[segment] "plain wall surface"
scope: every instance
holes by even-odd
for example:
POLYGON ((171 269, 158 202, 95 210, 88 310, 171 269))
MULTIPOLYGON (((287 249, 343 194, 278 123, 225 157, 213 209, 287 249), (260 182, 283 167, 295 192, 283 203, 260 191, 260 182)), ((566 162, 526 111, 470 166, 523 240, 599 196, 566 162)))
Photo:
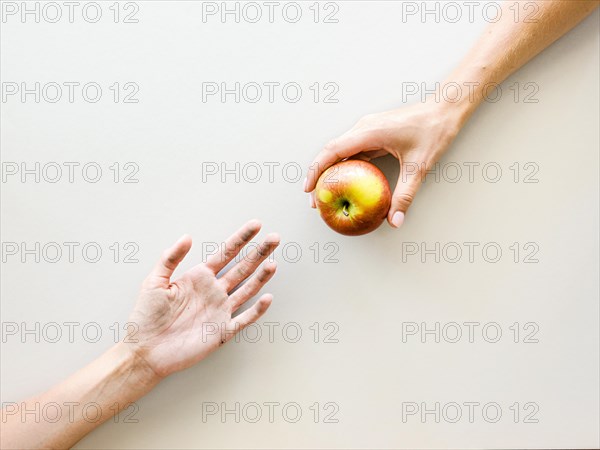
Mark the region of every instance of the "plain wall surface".
MULTIPOLYGON (((3 250, 1 400, 10 403, 45 390, 108 349, 127 320, 141 282, 163 250, 185 232, 192 234, 194 247, 179 269, 188 269, 250 217, 260 218, 266 231, 279 231, 283 244, 274 254, 280 270, 268 288, 275 302, 259 324, 193 368, 172 376, 128 411, 82 440, 76 448, 498 448, 599 447, 599 396, 599 239, 599 11, 503 83, 500 99, 484 103, 440 161, 439 175, 426 180, 399 231, 385 224, 374 233, 354 239, 337 235, 326 227, 302 190, 302 181, 313 156, 330 139, 349 129, 363 115, 402 106, 407 82, 431 88, 451 71, 487 24, 480 4, 471 23, 465 13, 456 23, 434 17, 404 16, 402 2, 341 2, 320 5, 317 24, 310 2, 301 2, 302 17, 295 23, 286 22, 278 8, 271 24, 265 16, 256 23, 228 18, 202 17, 202 2, 137 2, 136 23, 122 23, 134 7, 122 4, 117 24, 109 3, 99 2, 104 16, 95 24, 76 14, 73 23, 26 20, 11 16, 1 25, 0 74, 3 84, 99 83, 103 94, 97 103, 86 102, 77 89, 72 104, 65 96, 55 103, 9 95, 1 104, 1 159, 33 168, 37 161, 50 179, 54 162, 66 170, 56 183, 10 175, 2 183, 1 242, 19 245, 17 256, 3 250), (238 83, 253 97, 252 82, 263 86, 263 97, 255 103, 217 95, 202 99, 203 83, 238 83), (270 103, 264 82, 298 83, 302 96, 293 104, 277 89, 270 103), (84 180, 81 168, 89 162, 103 170, 98 183, 84 180), (87 262, 80 250, 88 243, 103 250, 99 262, 87 262), (21 262, 23 244, 30 249, 40 242, 39 263, 30 255, 21 262), (65 162, 78 163, 73 183, 68 181, 65 162), (64 242, 78 243, 71 263, 64 242), (69 342, 67 322, 77 323, 73 342, 69 342), (50 245, 54 241, 64 252, 57 262, 50 245), (221 179, 221 164, 237 173, 221 179), (123 101, 137 86, 136 104, 123 101), (8 333, 7 322, 16 324, 17 334, 8 333), (271 422, 267 403, 276 402, 271 422), (122 182, 132 172, 138 183, 122 182), (323 23, 330 12, 338 23, 323 23), (420 412, 402 416, 416 404, 420 412), (476 404, 470 421, 468 402, 476 404), (57 326, 63 336, 53 342, 57 326), (202 417, 215 406, 219 413, 202 417)), ((394 159, 380 161, 393 186, 398 169, 394 159)))

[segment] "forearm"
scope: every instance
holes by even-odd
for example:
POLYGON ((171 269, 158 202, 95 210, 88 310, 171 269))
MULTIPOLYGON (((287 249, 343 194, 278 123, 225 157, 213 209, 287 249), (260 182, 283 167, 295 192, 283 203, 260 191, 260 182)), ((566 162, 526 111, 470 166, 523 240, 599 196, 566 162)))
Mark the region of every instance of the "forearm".
POLYGON ((44 394, 16 404, 7 404, 2 412, 2 432, 1 445, 2 449, 33 448, 69 448, 92 430, 147 393, 160 381, 150 368, 134 353, 128 349, 127 344, 119 343, 88 365, 44 394))
POLYGON ((486 97, 492 94, 494 86, 500 83, 576 25, 596 8, 600 2, 593 0, 544 0, 535 2, 537 13, 526 21, 522 9, 519 20, 515 20, 514 2, 506 1, 501 4, 502 10, 501 20, 489 25, 472 49, 442 85, 457 83, 463 92, 459 101, 446 105, 456 111, 460 117, 459 127, 463 125, 486 97))
POLYGON ((271 294, 263 294, 253 305, 234 317, 231 316, 260 290, 274 275, 277 266, 270 261, 260 266, 278 246, 281 238, 275 233, 269 234, 259 246, 251 249, 218 279, 218 274, 235 259, 261 228, 260 222, 252 219, 228 239, 217 254, 211 256, 206 264, 195 265, 180 277, 171 281, 173 272, 189 251, 193 242, 186 234, 166 251, 144 282, 129 322, 136 323, 135 336, 128 334, 127 340, 114 346, 90 364, 44 394, 19 403, 5 403, 2 412, 0 443, 1 449, 66 448, 71 447, 89 432, 150 391, 166 376, 193 366, 264 314, 273 300, 271 294), (206 333, 205 324, 221 324, 221 333, 206 333), (243 288, 233 290, 248 279, 243 288))

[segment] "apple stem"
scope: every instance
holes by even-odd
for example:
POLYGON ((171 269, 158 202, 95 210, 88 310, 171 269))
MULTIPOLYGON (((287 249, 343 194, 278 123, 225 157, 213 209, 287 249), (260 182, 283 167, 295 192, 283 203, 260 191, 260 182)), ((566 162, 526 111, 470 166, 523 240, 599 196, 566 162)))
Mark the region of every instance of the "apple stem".
POLYGON ((348 203, 344 204, 343 209, 343 213, 347 218, 349 215, 349 213, 347 209, 348 208, 348 204, 346 204, 348 203))

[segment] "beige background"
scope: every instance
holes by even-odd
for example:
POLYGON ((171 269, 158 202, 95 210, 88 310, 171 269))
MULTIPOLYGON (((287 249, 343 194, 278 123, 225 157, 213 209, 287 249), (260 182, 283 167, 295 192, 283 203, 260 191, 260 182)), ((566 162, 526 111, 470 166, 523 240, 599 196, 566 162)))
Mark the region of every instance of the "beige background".
MULTIPOLYGON (((196 243, 183 268, 202 260, 202 243, 219 242, 249 217, 261 218, 267 230, 279 231, 290 253, 276 252, 280 272, 269 288, 276 300, 260 326, 263 336, 253 344, 254 334, 230 344, 194 368, 173 376, 140 402, 131 422, 108 423, 82 441, 76 448, 440 448, 599 447, 598 266, 599 33, 598 12, 505 83, 500 101, 484 105, 461 133, 441 164, 480 163, 471 184, 465 171, 457 183, 431 180, 421 189, 401 231, 384 226, 364 238, 345 238, 332 233, 309 207, 300 182, 286 182, 280 169, 286 162, 305 168, 325 141, 348 129, 362 115, 402 105, 401 82, 432 83, 445 77, 486 25, 479 8, 473 23, 410 19, 403 23, 401 2, 338 2, 337 23, 313 23, 309 3, 302 3, 304 18, 293 25, 276 15, 273 23, 202 21, 200 2, 139 2, 138 23, 88 22, 34 23, 10 19, 1 25, 1 77, 3 82, 97 82, 104 88, 101 102, 22 103, 12 97, 2 104, 2 162, 96 162, 104 169, 102 179, 94 185, 77 177, 74 183, 20 182, 15 176, 2 183, 2 241, 22 243, 97 242, 104 251, 101 261, 92 265, 82 259, 23 263, 12 255, 2 267, 2 321, 41 327, 51 322, 97 323, 104 333, 97 343, 87 342, 78 331, 72 344, 64 337, 56 343, 3 335, 1 396, 4 403, 40 392, 100 354, 113 340, 111 324, 125 322, 140 283, 162 250, 184 232, 191 233, 196 243), (302 100, 290 104, 277 95, 273 103, 202 102, 202 82, 298 82, 303 88, 302 100), (453 402, 498 403, 503 415, 495 424, 485 420, 479 405, 470 424, 465 405, 457 423, 431 415, 402 417, 405 402, 444 407, 453 402), (280 163, 271 184, 266 173, 255 183, 210 177, 203 183, 201 170, 206 162, 280 163), (401 335, 408 322, 435 324, 478 322, 472 344, 465 334, 458 343, 401 335), (459 242, 464 254, 458 262, 406 255, 401 252, 413 244, 433 248, 459 242), (263 418, 255 423, 232 415, 201 418, 210 402, 232 409, 237 401, 250 417, 252 402, 262 405, 263 418), (107 87, 118 81, 138 84, 137 104, 114 103, 107 87), (113 183, 110 164, 136 162, 138 184, 113 183), (314 82, 338 84, 337 103, 313 102, 309 88, 314 82), (265 402, 298 403, 303 415, 295 424, 287 422, 279 405, 270 424, 265 402), (138 244, 137 263, 113 263, 111 244, 130 242, 138 244), (480 249, 492 241, 504 251, 498 263, 485 262, 480 249), (501 166, 502 175, 497 183, 485 181, 480 168, 489 162, 501 166), (486 323, 495 323, 503 332, 498 343, 487 342, 480 331, 486 323), (524 103, 524 83, 535 83, 537 103, 524 103), (523 183, 526 162, 537 165, 536 183, 523 183), (536 423, 524 423, 525 405, 537 404, 536 423), (470 264, 463 242, 480 243, 470 264), (537 248, 536 263, 522 262, 531 248, 537 248), (271 343, 265 322, 277 323, 271 343), (516 162, 521 171, 517 183, 510 168, 516 162), (510 247, 516 241, 520 248, 518 264, 510 247), (332 411, 338 423, 325 423, 324 416, 332 411), (517 344, 511 327, 517 321, 520 332, 517 344), (533 329, 537 343, 522 342, 533 329), (514 422, 514 402, 519 402, 520 417, 514 422), (323 261, 334 250, 336 262, 323 261), (297 327, 303 336, 292 344, 297 327), (315 401, 321 414, 315 424, 315 401), (298 247, 303 255, 293 262, 298 247)), ((392 180, 397 172, 394 161, 380 163, 392 180)))

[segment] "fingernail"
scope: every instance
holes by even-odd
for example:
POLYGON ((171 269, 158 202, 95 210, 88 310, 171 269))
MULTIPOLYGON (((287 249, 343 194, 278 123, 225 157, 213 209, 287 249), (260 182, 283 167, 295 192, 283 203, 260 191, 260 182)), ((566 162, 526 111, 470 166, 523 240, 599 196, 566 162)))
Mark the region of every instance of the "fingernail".
POLYGON ((316 203, 314 195, 312 192, 310 196, 311 208, 316 209, 316 203))
POLYGON ((392 218, 392 225, 396 228, 398 228, 403 224, 404 220, 404 213, 399 211, 395 212, 392 218))
POLYGON ((305 178, 303 184, 303 189, 306 193, 307 188, 308 180, 309 179, 305 178))
POLYGON ((314 208, 313 204, 313 200, 311 195, 309 195, 309 206, 310 208, 314 208))

